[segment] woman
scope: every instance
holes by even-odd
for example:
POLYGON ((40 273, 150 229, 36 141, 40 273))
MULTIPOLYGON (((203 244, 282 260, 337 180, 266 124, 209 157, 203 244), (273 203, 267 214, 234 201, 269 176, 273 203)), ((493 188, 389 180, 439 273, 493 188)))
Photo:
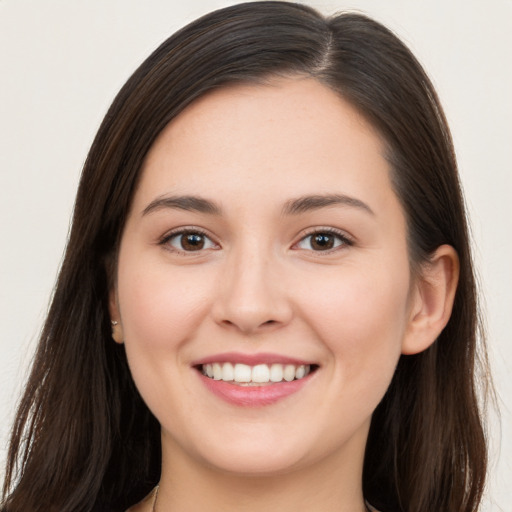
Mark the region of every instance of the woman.
POLYGON ((475 289, 464 210, 449 131, 433 87, 413 55, 385 28, 362 15, 344 14, 327 19, 305 6, 278 2, 258 2, 230 7, 201 18, 167 40, 144 62, 120 91, 97 134, 83 171, 67 250, 32 372, 13 430, 4 495, 3 511, 38 510, 251 510, 264 507, 285 510, 474 511, 478 507, 485 479, 486 450, 476 393, 475 371, 477 322, 475 289))

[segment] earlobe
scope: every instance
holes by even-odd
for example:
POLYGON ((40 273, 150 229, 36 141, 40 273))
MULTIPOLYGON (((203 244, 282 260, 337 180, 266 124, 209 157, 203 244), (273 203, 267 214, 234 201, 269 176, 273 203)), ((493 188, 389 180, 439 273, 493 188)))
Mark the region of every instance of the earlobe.
POLYGON ((432 255, 428 262, 423 265, 421 273, 417 278, 412 294, 410 316, 402 347, 402 354, 415 354, 423 351, 433 344, 448 322, 451 315, 459 277, 459 259, 457 253, 451 245, 441 245, 432 255))
POLYGON ((120 317, 116 291, 112 289, 109 295, 109 312, 111 320, 112 336, 113 340, 117 343, 122 344, 124 341, 124 336, 122 326, 120 322, 120 317))

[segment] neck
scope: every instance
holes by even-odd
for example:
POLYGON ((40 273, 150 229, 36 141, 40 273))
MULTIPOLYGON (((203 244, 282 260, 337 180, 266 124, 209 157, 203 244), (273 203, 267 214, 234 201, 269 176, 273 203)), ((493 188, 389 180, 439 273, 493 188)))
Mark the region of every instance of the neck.
POLYGON ((162 475, 158 496, 157 511, 188 512, 192 511, 229 512, 259 512, 263 509, 278 510, 282 512, 295 512, 299 510, 322 510, 322 512, 362 512, 366 510, 362 493, 362 472, 364 447, 353 454, 346 454, 347 450, 356 447, 344 447, 340 453, 332 453, 321 460, 307 466, 281 473, 268 475, 244 475, 223 471, 189 457, 177 446, 163 440, 163 454, 162 475))

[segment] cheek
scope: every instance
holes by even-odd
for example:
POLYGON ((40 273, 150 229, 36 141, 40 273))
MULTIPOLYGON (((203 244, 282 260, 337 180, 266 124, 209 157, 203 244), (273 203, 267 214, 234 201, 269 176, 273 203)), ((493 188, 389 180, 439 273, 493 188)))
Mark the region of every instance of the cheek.
POLYGON ((140 265, 141 257, 126 255, 124 259, 120 259, 118 271, 118 290, 120 314, 123 328, 125 350, 133 379, 141 395, 150 409, 159 417, 162 413, 162 404, 173 404, 173 410, 177 408, 186 411, 191 405, 184 399, 187 395, 187 380, 182 378, 181 372, 189 366, 180 364, 186 352, 181 348, 196 335, 207 308, 209 292, 208 281, 196 268, 193 272, 173 271, 172 266, 148 258, 144 265, 140 265))
POLYGON ((194 273, 173 272, 172 268, 161 264, 149 265, 139 272, 131 272, 130 268, 137 268, 128 260, 124 266, 120 265, 118 290, 120 301, 120 309, 126 344, 143 344, 157 348, 167 348, 187 336, 187 332, 192 329, 199 316, 208 296, 208 288, 207 283, 196 269, 194 273))
POLYGON ((302 309, 319 337, 327 347, 334 361, 334 367, 345 384, 348 381, 370 386, 372 383, 379 388, 387 387, 401 353, 401 347, 407 324, 409 279, 407 272, 395 270, 391 267, 377 263, 362 269, 347 268, 342 271, 336 270, 331 277, 321 280, 326 284, 321 287, 308 286, 307 304, 303 304, 302 309))

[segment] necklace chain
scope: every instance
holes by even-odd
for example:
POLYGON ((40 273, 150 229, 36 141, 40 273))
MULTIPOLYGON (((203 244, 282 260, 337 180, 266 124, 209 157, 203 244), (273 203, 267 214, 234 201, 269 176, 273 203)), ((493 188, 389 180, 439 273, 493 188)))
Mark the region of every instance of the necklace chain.
MULTIPOLYGON (((152 506, 152 512, 156 512, 156 505, 158 496, 159 486, 160 485, 157 485, 154 490, 154 496, 152 506)), ((366 501, 365 502, 365 508, 367 512, 372 512, 370 507, 366 501)))

